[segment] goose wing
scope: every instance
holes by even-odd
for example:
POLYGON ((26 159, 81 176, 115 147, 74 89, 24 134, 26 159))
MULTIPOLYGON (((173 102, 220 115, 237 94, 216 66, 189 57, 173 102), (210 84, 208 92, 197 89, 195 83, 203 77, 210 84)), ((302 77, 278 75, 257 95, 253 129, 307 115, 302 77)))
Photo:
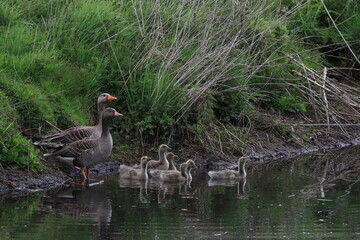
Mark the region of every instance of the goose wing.
POLYGON ((95 126, 80 126, 78 127, 73 127, 57 133, 48 135, 41 137, 42 142, 43 141, 48 141, 58 143, 67 144, 78 141, 91 136, 94 134, 95 130, 95 126))
POLYGON ((84 152, 92 149, 96 146, 97 142, 97 141, 90 139, 86 139, 78 141, 72 143, 61 149, 56 151, 51 155, 54 156, 59 156, 74 157, 78 158, 84 152))

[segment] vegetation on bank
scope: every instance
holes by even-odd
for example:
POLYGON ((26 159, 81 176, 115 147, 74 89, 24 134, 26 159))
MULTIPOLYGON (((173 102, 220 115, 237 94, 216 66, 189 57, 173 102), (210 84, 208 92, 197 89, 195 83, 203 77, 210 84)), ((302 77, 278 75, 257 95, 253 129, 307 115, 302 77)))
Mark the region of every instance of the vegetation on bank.
MULTIPOLYGON (((256 127, 251 123, 260 108, 269 108, 286 113, 305 113, 311 110, 318 112, 319 121, 338 121, 339 114, 333 114, 337 109, 328 103, 331 99, 324 98, 324 89, 315 80, 321 78, 324 67, 329 69, 326 76, 337 81, 358 76, 359 38, 360 28, 359 3, 354 0, 335 1, 325 0, 185 1, 152 1, 135 0, 131 1, 97 0, 22 1, 4 0, 0 4, 0 167, 22 168, 40 171, 42 167, 36 151, 31 145, 27 137, 54 131, 54 126, 63 129, 76 125, 93 124, 96 98, 102 92, 107 92, 119 99, 110 105, 125 115, 121 120, 114 122, 112 131, 117 152, 127 151, 130 147, 155 146, 162 142, 182 144, 187 141, 201 144, 209 150, 231 151, 235 153, 246 146, 248 129, 256 127)), ((351 97, 356 95, 356 89, 339 86, 332 82, 330 86, 351 97)), ((350 108, 357 113, 357 105, 350 108)))

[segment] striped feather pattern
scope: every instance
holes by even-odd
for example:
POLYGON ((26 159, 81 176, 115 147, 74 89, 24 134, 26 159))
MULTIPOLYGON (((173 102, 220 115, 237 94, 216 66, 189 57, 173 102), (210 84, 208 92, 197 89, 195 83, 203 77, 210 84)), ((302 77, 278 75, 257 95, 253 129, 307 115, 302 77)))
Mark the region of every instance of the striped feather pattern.
POLYGON ((70 128, 66 130, 65 131, 42 137, 43 142, 44 141, 49 141, 57 143, 68 144, 86 138, 96 138, 100 137, 101 131, 97 131, 97 126, 90 126, 92 127, 86 126, 82 126, 80 127, 76 127, 70 128))
POLYGON ((76 157, 76 158, 80 157, 81 153, 84 151, 94 148, 96 144, 96 141, 94 140, 89 139, 85 139, 80 141, 74 142, 59 150, 54 152, 52 155, 53 156, 57 156, 76 157))

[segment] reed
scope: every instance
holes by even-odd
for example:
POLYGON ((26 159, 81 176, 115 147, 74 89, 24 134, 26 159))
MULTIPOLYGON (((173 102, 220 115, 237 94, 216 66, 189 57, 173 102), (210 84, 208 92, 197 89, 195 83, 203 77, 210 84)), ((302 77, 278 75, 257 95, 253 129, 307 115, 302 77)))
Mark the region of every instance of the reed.
MULTIPOLYGON (((0 130, 4 136, 12 138, 24 132, 39 133, 51 131, 53 126, 60 128, 94 123, 95 99, 100 92, 109 92, 120 100, 112 105, 126 116, 113 130, 115 140, 123 146, 142 146, 149 144, 155 146, 163 142, 179 142, 192 141, 212 151, 223 152, 246 148, 249 131, 255 126, 252 122, 260 107, 272 108, 280 112, 295 113, 304 113, 310 108, 316 107, 321 118, 330 123, 335 118, 329 117, 331 112, 338 114, 338 110, 333 108, 332 98, 324 100, 323 86, 317 86, 307 74, 318 73, 335 62, 325 58, 327 51, 339 53, 339 59, 349 58, 350 48, 358 52, 356 37, 358 17, 354 14, 359 7, 356 1, 348 0, 342 2, 343 12, 331 1, 260 0, 250 1, 211 1, 106 0, 15 1, 5 0, 0 3, 0 88, 10 105, 2 106, 9 113, 0 130), (334 14, 333 21, 326 22, 330 14, 334 14), (319 100, 323 106, 314 105, 314 100, 319 100)), ((341 91, 354 96, 349 87, 341 87, 341 91)), ((341 60, 341 66, 348 66, 349 61, 341 60)), ((339 88, 335 81, 330 81, 335 87, 339 88)))

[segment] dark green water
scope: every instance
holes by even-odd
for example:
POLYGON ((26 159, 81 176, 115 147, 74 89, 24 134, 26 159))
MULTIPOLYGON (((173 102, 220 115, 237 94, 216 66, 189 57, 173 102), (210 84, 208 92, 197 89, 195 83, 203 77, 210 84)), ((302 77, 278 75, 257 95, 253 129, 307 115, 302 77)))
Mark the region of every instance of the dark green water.
POLYGON ((346 165, 346 160, 342 161, 339 157, 348 155, 337 152, 319 156, 303 157, 296 160, 275 164, 261 164, 251 168, 245 182, 227 186, 221 185, 209 186, 217 183, 210 183, 205 173, 195 173, 191 186, 151 184, 147 187, 139 185, 120 182, 116 176, 103 179, 104 183, 88 187, 78 186, 20 198, 0 200, 0 239, 163 239, 309 239, 360 239, 360 182, 338 181, 319 183, 322 179, 329 179, 335 176, 335 168, 346 165))

